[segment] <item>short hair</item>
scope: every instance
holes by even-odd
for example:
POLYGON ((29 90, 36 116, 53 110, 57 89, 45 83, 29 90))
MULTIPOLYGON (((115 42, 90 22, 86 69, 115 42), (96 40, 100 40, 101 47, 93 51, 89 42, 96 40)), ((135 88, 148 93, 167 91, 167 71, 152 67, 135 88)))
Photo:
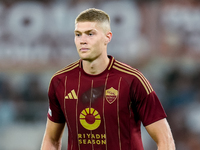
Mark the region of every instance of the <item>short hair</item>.
POLYGON ((87 22, 87 21, 91 22, 106 23, 108 26, 110 31, 110 18, 108 14, 102 10, 94 8, 90 8, 88 9, 87 9, 83 11, 79 14, 75 20, 75 24, 77 24, 79 22, 87 22))

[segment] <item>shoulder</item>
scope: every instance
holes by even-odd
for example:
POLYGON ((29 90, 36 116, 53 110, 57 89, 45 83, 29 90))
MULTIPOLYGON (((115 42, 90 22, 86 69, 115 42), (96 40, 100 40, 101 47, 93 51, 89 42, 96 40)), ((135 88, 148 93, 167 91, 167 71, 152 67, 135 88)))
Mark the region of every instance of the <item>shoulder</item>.
POLYGON ((52 77, 51 80, 56 79, 62 78, 62 77, 74 72, 78 69, 80 64, 80 60, 77 60, 77 61, 70 64, 62 69, 58 70, 52 77))
POLYGON ((113 65, 113 70, 114 68, 116 72, 115 73, 117 72, 117 74, 123 77, 124 78, 125 78, 134 84, 134 87, 142 87, 147 93, 148 94, 152 92, 153 90, 153 89, 149 82, 146 78, 139 70, 132 67, 126 64, 116 60, 115 61, 113 65))
POLYGON ((144 77, 143 75, 139 70, 132 67, 128 65, 117 60, 115 60, 115 62, 113 64, 113 69, 114 69, 120 73, 120 75, 126 75, 132 77, 142 78, 144 77))

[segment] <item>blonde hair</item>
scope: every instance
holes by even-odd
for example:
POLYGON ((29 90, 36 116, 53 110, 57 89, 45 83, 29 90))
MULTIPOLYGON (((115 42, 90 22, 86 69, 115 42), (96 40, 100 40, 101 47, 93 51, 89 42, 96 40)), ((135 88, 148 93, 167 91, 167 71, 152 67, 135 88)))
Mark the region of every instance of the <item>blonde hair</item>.
POLYGON ((94 8, 88 8, 90 9, 86 9, 86 10, 81 12, 77 17, 75 20, 75 24, 77 24, 79 22, 94 22, 101 23, 103 25, 104 29, 111 31, 109 30, 111 30, 110 27, 110 18, 108 14, 102 10, 94 8))

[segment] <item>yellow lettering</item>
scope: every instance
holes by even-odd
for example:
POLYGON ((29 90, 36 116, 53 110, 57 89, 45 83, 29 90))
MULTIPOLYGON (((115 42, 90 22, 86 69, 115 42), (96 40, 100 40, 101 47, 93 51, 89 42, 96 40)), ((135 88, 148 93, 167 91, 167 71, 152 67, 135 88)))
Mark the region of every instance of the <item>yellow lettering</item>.
POLYGON ((82 140, 79 140, 79 144, 82 144, 82 140))
POLYGON ((92 144, 95 144, 95 140, 92 140, 92 144))
POLYGON ((105 144, 106 144, 106 140, 102 140, 102 145, 105 144))
POLYGON ((101 144, 100 140, 96 140, 96 144, 100 145, 101 144))
POLYGON ((88 133, 84 134, 78 134, 79 144, 90 144, 105 145, 106 143, 106 134, 91 134, 88 133))
POLYGON ((86 144, 86 139, 83 139, 83 144, 86 144))
POLYGON ((102 138, 106 139, 106 134, 101 134, 101 138, 104 139, 102 138))
POLYGON ((82 138, 82 135, 80 134, 78 134, 78 138, 82 138))
POLYGON ((92 139, 95 139, 95 137, 93 133, 91 136, 92 139))
POLYGON ((87 134, 87 137, 90 138, 90 134, 87 134))
POLYGON ((100 139, 100 135, 98 134, 96 134, 96 139, 100 139))
POLYGON ((88 139, 87 144, 92 144, 91 140, 89 140, 88 139))

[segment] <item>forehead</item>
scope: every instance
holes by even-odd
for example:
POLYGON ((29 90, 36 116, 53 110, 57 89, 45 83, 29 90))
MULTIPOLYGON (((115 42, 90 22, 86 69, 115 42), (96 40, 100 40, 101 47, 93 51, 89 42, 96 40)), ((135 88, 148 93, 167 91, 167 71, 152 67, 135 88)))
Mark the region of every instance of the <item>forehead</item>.
POLYGON ((96 22, 79 22, 75 24, 75 31, 78 31, 83 32, 89 30, 96 30, 96 31, 100 30, 100 27, 98 23, 96 22))

